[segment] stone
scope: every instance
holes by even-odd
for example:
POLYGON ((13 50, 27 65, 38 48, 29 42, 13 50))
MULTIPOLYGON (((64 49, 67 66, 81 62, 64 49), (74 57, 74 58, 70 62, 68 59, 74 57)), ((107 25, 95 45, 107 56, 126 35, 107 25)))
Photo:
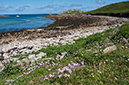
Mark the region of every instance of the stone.
POLYGON ((2 63, 6 65, 6 64, 10 63, 10 59, 5 59, 7 60, 3 60, 2 63))
POLYGON ((15 52, 14 50, 13 55, 18 55, 16 51, 15 52))
POLYGON ((14 58, 11 60, 16 61, 20 58, 14 58))
POLYGON ((34 60, 35 58, 35 54, 32 54, 27 57, 31 60, 34 60))
POLYGON ((42 59, 43 56, 46 56, 46 53, 41 52, 35 56, 39 59, 42 59))
POLYGON ((64 58, 64 57, 67 53, 68 52, 63 52, 63 54, 62 52, 60 56, 59 53, 56 58, 57 60, 61 59, 60 60, 64 58))
POLYGON ((67 52, 63 52, 62 54, 61 52, 62 56, 64 56, 68 53, 67 52))
POLYGON ((7 55, 9 54, 5 53, 3 54, 4 58, 5 59, 7 59, 11 57, 7 55))
POLYGON ((0 49, 0 53, 2 53, 2 49, 0 49))
POLYGON ((41 60, 50 60, 54 58, 52 58, 44 58, 41 60))
POLYGON ((14 80, 10 79, 8 80, 5 81, 7 82, 14 82, 14 80))
POLYGON ((112 46, 110 46, 104 49, 103 52, 104 53, 108 53, 113 51, 117 49, 118 48, 114 45, 112 46))
POLYGON ((23 59, 22 61, 24 65, 24 66, 28 67, 30 62, 27 58, 23 59))
POLYGON ((49 16, 52 16, 52 13, 50 13, 49 16))
POLYGON ((23 65, 22 61, 18 60, 17 61, 18 65, 24 66, 23 65))
POLYGON ((0 60, 0 73, 5 67, 0 60))

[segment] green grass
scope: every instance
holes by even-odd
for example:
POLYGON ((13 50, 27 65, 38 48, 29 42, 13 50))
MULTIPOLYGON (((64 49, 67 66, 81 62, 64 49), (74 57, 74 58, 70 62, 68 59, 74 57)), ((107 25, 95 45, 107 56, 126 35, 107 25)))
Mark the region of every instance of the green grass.
POLYGON ((103 13, 103 14, 106 13, 129 13, 129 1, 125 1, 127 2, 114 3, 114 4, 107 5, 98 9, 91 11, 85 13, 95 14, 100 13, 98 14, 103 13))
MULTIPOLYGON (((58 85, 78 85, 82 84, 91 85, 110 85, 108 84, 115 85, 128 85, 129 83, 129 29, 128 31, 129 23, 122 25, 122 27, 110 29, 105 31, 101 33, 99 33, 89 36, 86 38, 81 38, 77 40, 74 41, 77 42, 71 45, 62 45, 45 48, 41 48, 40 52, 44 52, 47 53, 47 57, 52 57, 55 59, 53 60, 47 60, 43 61, 43 60, 38 61, 33 65, 25 69, 26 70, 22 69, 20 73, 15 69, 19 67, 14 67, 8 66, 9 69, 6 68, 3 72, 3 77, 1 77, 0 81, 1 85, 5 85, 5 80, 9 79, 13 79, 14 81, 13 83, 9 82, 6 84, 25 85, 51 85, 49 84, 58 85), (81 64, 82 60, 85 64, 86 65, 77 66, 76 68, 72 68, 72 73, 67 72, 69 71, 64 71, 61 78, 59 78, 58 69, 62 69, 70 64, 73 65, 72 62, 76 63, 81 64), (117 50, 104 54, 103 51, 105 48, 116 44, 117 50), (57 54, 61 54, 62 52, 66 52, 68 53, 64 58, 60 60, 56 60, 56 56, 57 54), (29 72, 28 68, 29 69, 35 66, 41 66, 37 68, 29 74, 28 75, 24 74, 25 71, 25 73, 29 72), (49 77, 49 75, 54 73, 55 77, 49 77), (49 64, 42 65, 38 65, 44 63, 46 62, 49 64), (71 75, 68 77, 63 76, 66 74, 71 75), (48 79, 44 80, 45 76, 47 75, 48 79), (23 76, 18 77, 18 76, 23 74, 23 76), (10 73, 10 71, 12 72, 14 73, 10 73)), ((39 52, 40 51, 33 53, 34 54, 38 54, 39 52)))

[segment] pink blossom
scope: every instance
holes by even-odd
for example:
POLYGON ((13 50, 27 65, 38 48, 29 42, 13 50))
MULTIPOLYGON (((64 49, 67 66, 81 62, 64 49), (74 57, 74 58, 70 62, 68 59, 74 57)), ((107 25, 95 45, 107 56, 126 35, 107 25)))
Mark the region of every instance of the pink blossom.
POLYGON ((61 78, 62 74, 61 74, 57 77, 61 78))
POLYGON ((49 73, 49 77, 54 77, 54 75, 50 74, 49 73))
POLYGON ((70 75, 68 74, 64 74, 65 77, 70 77, 70 75))

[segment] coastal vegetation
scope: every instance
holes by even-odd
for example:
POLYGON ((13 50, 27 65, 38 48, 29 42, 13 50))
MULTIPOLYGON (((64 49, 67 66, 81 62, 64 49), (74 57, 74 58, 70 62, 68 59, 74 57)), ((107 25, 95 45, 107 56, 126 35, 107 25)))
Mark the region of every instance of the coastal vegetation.
POLYGON ((13 65, 17 63, 16 62, 12 62, 12 64, 8 64, 5 69, 1 72, 0 77, 0 82, 2 85, 6 84, 10 84, 27 85, 41 85, 39 84, 47 85, 51 84, 56 85, 67 85, 72 84, 70 85, 81 84, 86 84, 91 85, 95 84, 98 85, 102 85, 107 84, 105 85, 111 84, 116 85, 118 84, 123 85, 127 85, 129 82, 129 28, 129 23, 127 23, 119 27, 113 28, 105 31, 101 33, 97 33, 89 36, 86 38, 81 38, 77 40, 75 40, 75 43, 70 45, 66 44, 66 45, 59 44, 58 46, 50 46, 46 48, 43 48, 39 51, 33 53, 33 54, 37 54, 41 52, 42 52, 46 53, 48 58, 53 58, 49 60, 40 60, 36 62, 30 64, 28 68, 23 68, 20 66, 15 66, 13 65), (107 52, 106 53, 106 48, 111 47, 115 47, 115 49, 111 51, 107 52), (65 52, 65 55, 62 57, 58 55, 60 55, 65 52))

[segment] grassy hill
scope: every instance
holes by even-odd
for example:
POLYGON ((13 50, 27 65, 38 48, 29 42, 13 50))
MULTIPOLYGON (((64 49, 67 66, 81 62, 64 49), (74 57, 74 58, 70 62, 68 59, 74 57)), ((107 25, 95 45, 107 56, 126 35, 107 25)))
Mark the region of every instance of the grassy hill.
POLYGON ((96 14, 94 15, 98 14, 101 15, 99 14, 104 15, 110 15, 123 16, 129 16, 129 1, 125 1, 127 2, 123 2, 111 4, 97 9, 92 11, 87 12, 85 13, 96 14))
POLYGON ((129 17, 129 1, 124 1, 126 2, 115 3, 108 5, 107 5, 103 7, 99 8, 98 9, 87 12, 83 12, 80 10, 69 10, 62 13, 60 14, 86 14, 99 15, 103 15, 116 16, 125 17, 129 17))

